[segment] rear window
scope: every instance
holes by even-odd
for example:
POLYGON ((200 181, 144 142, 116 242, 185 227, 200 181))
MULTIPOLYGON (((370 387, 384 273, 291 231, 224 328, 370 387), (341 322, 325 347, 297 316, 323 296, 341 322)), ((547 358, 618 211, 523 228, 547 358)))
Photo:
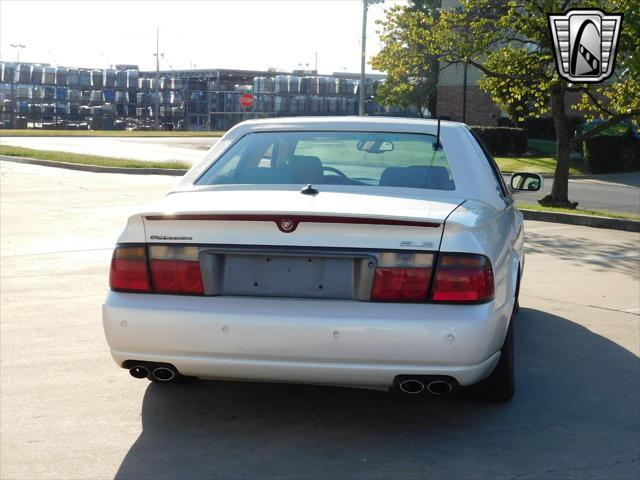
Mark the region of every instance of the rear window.
POLYGON ((434 148, 435 136, 419 134, 364 132, 306 132, 275 132, 253 133, 244 136, 223 154, 197 181, 197 185, 217 185, 226 184, 249 185, 273 184, 288 185, 340 185, 398 187, 443 190, 455 190, 455 185, 444 150, 434 148))

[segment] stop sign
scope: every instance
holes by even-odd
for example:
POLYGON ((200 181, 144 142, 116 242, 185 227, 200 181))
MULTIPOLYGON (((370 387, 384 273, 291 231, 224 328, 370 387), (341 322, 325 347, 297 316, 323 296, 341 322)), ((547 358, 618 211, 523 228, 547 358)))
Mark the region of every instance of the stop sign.
POLYGON ((240 98, 240 105, 244 108, 248 108, 252 106, 254 101, 254 97, 252 94, 248 93, 243 93, 240 98))

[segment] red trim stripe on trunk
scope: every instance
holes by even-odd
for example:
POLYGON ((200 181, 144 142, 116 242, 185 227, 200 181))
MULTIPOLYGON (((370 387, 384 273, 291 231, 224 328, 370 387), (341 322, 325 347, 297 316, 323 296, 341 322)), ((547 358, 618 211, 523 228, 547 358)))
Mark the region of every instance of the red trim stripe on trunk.
POLYGON ((288 233, 295 231, 299 223, 319 223, 352 224, 379 225, 420 227, 433 228, 441 227, 439 223, 404 220, 382 219, 363 217, 333 216, 317 216, 254 214, 177 214, 175 215, 151 215, 145 216, 145 220, 156 221, 178 220, 183 221, 187 220, 202 221, 269 221, 274 222, 281 231, 288 233), (287 221, 292 223, 291 228, 283 228, 283 224, 287 227, 287 221))

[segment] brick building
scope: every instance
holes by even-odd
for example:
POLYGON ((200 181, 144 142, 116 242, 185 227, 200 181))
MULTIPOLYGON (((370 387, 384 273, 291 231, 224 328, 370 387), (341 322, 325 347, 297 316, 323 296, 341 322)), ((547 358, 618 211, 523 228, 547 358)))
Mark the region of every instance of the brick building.
POLYGON ((471 125, 480 125, 495 126, 502 112, 493 101, 491 95, 480 89, 477 83, 482 74, 479 70, 471 66, 467 67, 466 96, 466 103, 464 99, 464 65, 452 65, 441 71, 437 92, 437 112, 439 116, 445 116, 457 121, 462 121, 471 125))

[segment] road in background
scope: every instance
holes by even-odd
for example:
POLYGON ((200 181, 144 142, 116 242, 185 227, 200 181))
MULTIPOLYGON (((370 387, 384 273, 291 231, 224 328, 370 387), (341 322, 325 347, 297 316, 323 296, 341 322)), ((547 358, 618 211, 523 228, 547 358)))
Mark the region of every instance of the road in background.
POLYGON ((405 479, 440 478, 638 478, 640 474, 639 397, 640 393, 639 328, 640 237, 633 233, 527 221, 527 259, 520 298, 521 312, 515 327, 518 392, 511 403, 499 405, 476 404, 459 395, 424 400, 396 398, 386 393, 322 387, 202 381, 184 385, 158 385, 134 379, 112 362, 102 331, 100 311, 105 292, 112 247, 130 211, 169 190, 176 177, 99 174, 3 162, 0 166, 1 235, 0 384, 0 478, 15 479, 159 478, 405 479))
MULTIPOLYGON (((63 151, 153 161, 171 161, 176 160, 194 163, 201 159, 206 150, 217 141, 218 137, 185 137, 139 138, 87 137, 2 137, 0 141, 3 144, 46 150, 63 151)), ((570 180, 569 189, 570 199, 579 202, 579 207, 586 209, 602 209, 620 212, 640 214, 640 173, 592 176, 584 179, 574 178, 570 180)), ((534 203, 545 194, 551 191, 552 179, 545 179, 542 193, 518 193, 516 197, 519 202, 534 203)))
MULTIPOLYGON (((569 200, 579 202, 578 208, 585 209, 602 209, 617 212, 635 213, 640 216, 640 172, 633 173, 598 175, 588 176, 584 178, 573 177, 569 182, 569 200)), ((542 192, 529 193, 525 192, 519 192, 515 194, 516 201, 524 203, 536 204, 538 199, 551 192, 553 178, 544 178, 542 192)), ((507 182, 509 177, 505 175, 507 182)))

